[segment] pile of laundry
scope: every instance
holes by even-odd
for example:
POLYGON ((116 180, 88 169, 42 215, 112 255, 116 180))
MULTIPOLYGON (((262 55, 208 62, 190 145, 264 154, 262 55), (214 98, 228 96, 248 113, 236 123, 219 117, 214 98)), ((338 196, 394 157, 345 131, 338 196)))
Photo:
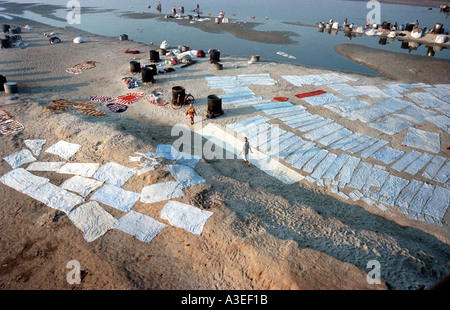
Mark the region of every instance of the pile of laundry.
POLYGON ((122 83, 127 86, 128 89, 132 89, 140 86, 138 82, 132 77, 128 76, 122 78, 122 83))

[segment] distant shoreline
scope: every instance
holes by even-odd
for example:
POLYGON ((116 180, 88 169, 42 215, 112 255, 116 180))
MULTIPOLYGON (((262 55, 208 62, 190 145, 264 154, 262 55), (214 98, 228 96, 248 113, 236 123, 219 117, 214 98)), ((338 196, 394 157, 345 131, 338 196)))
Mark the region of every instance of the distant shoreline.
MULTIPOLYGON (((443 1, 437 0, 423 0, 419 1, 411 0, 378 0, 380 3, 393 4, 409 5, 416 6, 429 7, 438 8, 443 4, 449 4, 450 2, 443 1)), ((368 2, 368 0, 344 0, 347 1, 355 1, 362 2, 360 1, 368 2)))

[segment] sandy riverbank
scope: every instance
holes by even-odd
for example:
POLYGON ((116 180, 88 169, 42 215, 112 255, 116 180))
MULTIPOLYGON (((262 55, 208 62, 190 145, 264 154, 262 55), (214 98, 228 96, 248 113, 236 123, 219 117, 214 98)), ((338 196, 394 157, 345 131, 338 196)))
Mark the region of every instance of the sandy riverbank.
MULTIPOLYGON (((312 187, 303 182, 287 186, 254 167, 248 167, 239 160, 202 160, 195 169, 208 183, 189 188, 179 201, 205 208, 201 195, 216 193, 222 197, 224 204, 210 207, 213 213, 200 237, 170 225, 150 243, 145 243, 117 230, 108 231, 102 238, 90 243, 85 241, 82 234, 66 216, 2 184, 0 219, 0 289, 74 289, 66 281, 68 260, 77 259, 88 274, 76 289, 385 289, 416 289, 423 285, 429 287, 448 273, 449 237, 448 215, 443 227, 412 220, 398 212, 384 212, 360 202, 349 204, 330 195, 322 188, 312 187), (371 285, 366 282, 367 262, 372 259, 379 260, 383 269, 383 282, 379 285, 371 285)), ((82 149, 69 161, 105 163, 111 161, 126 165, 130 156, 137 152, 155 151, 158 144, 170 144, 177 138, 170 135, 173 124, 186 124, 185 110, 172 110, 169 105, 161 107, 140 101, 130 106, 126 112, 119 114, 110 113, 102 103, 96 106, 107 114, 101 117, 92 117, 82 114, 75 108, 61 112, 43 111, 51 100, 62 98, 80 102, 93 95, 116 96, 129 92, 120 79, 129 74, 129 62, 133 60, 148 61, 148 51, 154 47, 139 43, 98 36, 68 28, 58 29, 18 18, 9 24, 23 27, 27 23, 35 28, 22 34, 27 49, 1 49, 1 70, 9 81, 17 81, 20 90, 16 98, 0 94, 0 108, 8 110, 26 129, 14 135, 1 136, 0 158, 25 148, 23 141, 27 139, 47 139, 46 148, 61 139, 82 145, 82 149), (64 69, 85 61, 97 61, 96 67, 77 75, 68 74, 64 69), (51 45, 42 34, 57 31, 63 43, 51 45), (86 42, 78 45, 72 43, 72 38, 83 35, 86 42), (124 54, 125 49, 139 50, 142 54, 124 54)), ((264 62, 250 65, 247 58, 223 57, 224 71, 214 71, 207 58, 185 68, 175 67, 175 72, 157 75, 155 83, 131 90, 146 92, 159 91, 166 100, 170 100, 172 86, 181 85, 196 98, 195 104, 201 120, 206 110, 206 97, 215 91, 206 86, 205 77, 258 73, 268 73, 279 82, 273 87, 251 86, 257 95, 266 98, 285 96, 298 103, 293 94, 312 90, 312 86, 295 87, 280 77, 289 74, 303 75, 330 71, 293 65, 264 62)), ((163 167, 142 176, 134 176, 123 188, 139 193, 144 186, 172 179, 167 167, 163 167)), ((223 126, 257 113, 252 107, 225 109, 225 115, 216 119, 203 119, 203 124, 212 123, 223 126)), ((160 220, 160 213, 164 202, 148 204, 139 201, 133 209, 160 220)), ((359 77, 358 84, 378 85, 393 81, 384 77, 355 76, 359 77)), ((59 185, 71 176, 46 172, 36 174, 50 178, 52 183, 59 185)), ((364 133, 371 131, 366 127, 348 122, 350 129, 364 133)), ((0 176, 12 169, 3 159, 0 163, 0 176)), ((38 161, 58 160, 54 155, 43 152, 38 161)), ((119 218, 124 213, 102 204, 114 217, 119 218)), ((312 108, 312 112, 322 113, 325 117, 336 117, 324 109, 312 108)), ((391 141, 396 147, 400 141, 391 141)))
POLYGON ((400 54, 379 49, 370 48, 362 45, 354 44, 342 44, 335 46, 336 52, 356 62, 379 72, 383 75, 392 79, 413 82, 421 81, 425 83, 436 84, 448 83, 450 75, 450 61, 448 60, 416 55, 400 54))

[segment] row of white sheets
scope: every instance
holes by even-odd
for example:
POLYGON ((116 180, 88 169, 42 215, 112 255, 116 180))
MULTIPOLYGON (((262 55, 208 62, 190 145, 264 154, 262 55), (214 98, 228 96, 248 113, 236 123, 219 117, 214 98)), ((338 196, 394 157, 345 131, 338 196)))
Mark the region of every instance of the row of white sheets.
MULTIPOLYGON (((132 234, 142 241, 150 242, 160 229, 166 225, 158 222, 150 217, 131 210, 141 195, 110 184, 106 184, 102 186, 103 182, 80 176, 75 176, 65 181, 60 187, 50 183, 49 179, 36 176, 22 168, 17 168, 4 175, 0 180, 4 184, 39 201, 52 208, 65 212, 78 228, 84 232, 85 239, 90 242, 101 236, 112 227, 119 229, 132 234), (127 213, 117 221, 96 202, 113 207, 127 213), (99 188, 91 197, 91 201, 84 203, 85 199, 69 191, 76 192, 84 196, 99 188), (129 222, 130 218, 137 222, 129 222)), ((180 227, 196 234, 201 234, 204 225, 213 212, 201 210, 192 206, 169 200, 162 211, 161 218, 166 219, 174 226, 180 227)), ((159 196, 162 189, 166 190, 167 184, 163 183, 159 187, 159 196)), ((172 182, 179 186, 180 182, 172 182)), ((169 197, 161 197, 165 200, 169 197)))
MULTIPOLYGON (((428 121, 445 131, 446 133, 450 132, 449 104, 428 92, 414 92, 406 95, 420 106, 417 106, 412 102, 397 98, 402 96, 399 91, 398 96, 392 97, 381 90, 374 86, 353 86, 343 83, 327 85, 332 89, 340 93, 345 96, 353 96, 348 98, 341 98, 331 93, 326 93, 315 96, 303 98, 303 100, 313 106, 323 106, 344 117, 354 120, 359 120, 368 124, 368 126, 390 135, 396 134, 415 125, 428 121), (366 102, 355 97, 359 95, 367 95, 373 98, 378 98, 389 97, 375 104, 366 102), (437 115, 437 110, 447 115, 437 115)), ((432 139, 423 146, 419 144, 413 147, 436 153, 438 145, 436 139, 432 139), (430 149, 430 143, 433 144, 430 149)), ((392 90, 402 88, 401 91, 408 91, 404 87, 413 87, 417 86, 424 87, 427 91, 437 89, 425 84, 400 84, 387 89, 392 90)), ((449 87, 440 86, 447 90, 449 87)))
MULTIPOLYGON (((235 130, 240 134, 247 136, 253 145, 258 147, 262 151, 267 151, 269 155, 280 154, 289 150, 283 157, 295 168, 311 174, 307 179, 323 186, 324 182, 337 181, 341 188, 348 186, 357 190, 361 190, 366 187, 375 187, 382 190, 378 193, 369 193, 365 200, 372 204, 380 200, 378 205, 381 209, 386 210, 385 204, 392 206, 396 198, 408 181, 392 176, 386 171, 365 162, 356 157, 343 153, 338 156, 318 146, 313 142, 308 142, 293 134, 267 124, 267 117, 257 115, 228 125, 228 128, 235 130), (273 152, 274 147, 270 149, 270 144, 278 146, 277 151, 273 152), (389 181, 388 185, 384 185, 384 181, 389 181)), ((359 144, 365 146, 379 144, 370 151, 373 157, 389 164, 401 158, 404 152, 388 147, 383 148, 387 142, 380 140, 374 143, 364 135, 359 135, 353 140, 360 141, 352 149, 359 144), (381 147, 381 151, 375 151, 381 147)), ((419 156, 415 157, 409 155, 398 161, 394 167, 399 171, 405 171, 411 174, 416 174, 434 157, 428 154, 416 152, 419 156)), ((292 113, 301 113, 303 109, 283 108, 276 113, 271 109, 269 113, 273 117, 280 115, 292 115, 292 113)), ((333 130, 325 125, 323 130, 317 131, 311 138, 322 137, 333 130)), ((337 184, 334 191, 342 197, 348 198, 344 193, 339 191, 337 184)), ((433 218, 433 222, 439 222, 442 218, 433 218)), ((353 198, 360 197, 356 193, 352 193, 353 198)), ((343 129, 333 128, 338 132, 343 129)), ((440 203, 440 209, 445 208, 440 203)), ((341 144, 342 148, 347 144, 341 144)), ((440 175, 448 175, 447 172, 440 175)), ((368 157, 368 151, 365 156, 368 157)))
MULTIPOLYGON (((183 152, 175 153, 177 162, 189 165, 174 165, 168 166, 177 181, 152 185, 144 189, 141 195, 121 188, 134 174, 136 170, 113 162, 101 165, 94 163, 40 162, 32 155, 38 156, 46 140, 25 140, 25 145, 30 148, 33 154, 29 150, 24 149, 4 158, 14 170, 6 174, 0 179, 2 183, 41 202, 50 207, 65 212, 78 227, 83 230, 87 241, 93 241, 106 232, 114 224, 116 228, 131 232, 143 241, 150 241, 156 234, 152 233, 152 225, 148 226, 152 221, 145 215, 138 216, 142 221, 142 228, 148 227, 140 232, 138 227, 127 227, 125 219, 138 214, 131 210, 140 197, 143 202, 153 202, 172 199, 183 196, 182 188, 200 183, 205 181, 191 168, 196 166, 200 158, 183 152), (50 183, 49 179, 33 175, 30 171, 47 171, 75 175, 58 186, 50 183), (120 221, 113 221, 113 217, 97 204, 99 202, 127 213, 133 213, 120 221), (91 201, 80 206, 92 192, 91 201), (29 163, 27 170, 19 167, 29 163)), ((175 212, 168 212, 165 218, 176 223, 181 223, 194 233, 200 234, 204 223, 202 217, 191 218, 186 221, 186 215, 180 212, 184 219, 179 220, 175 212)), ((55 154, 64 159, 68 159, 76 153, 81 146, 61 140, 49 148, 46 152, 55 154)), ((163 155, 166 145, 159 148, 159 155, 163 155)), ((168 204, 167 208, 174 208, 168 204)))
MULTIPOLYGON (((339 149, 357 154, 363 158, 371 157, 389 165, 400 159, 405 155, 406 156, 405 152, 387 146, 388 142, 384 140, 353 132, 333 122, 332 120, 323 118, 319 115, 313 115, 308 112, 301 106, 293 106, 293 107, 263 110, 267 115, 280 120, 290 127, 305 133, 303 137, 314 141, 334 149, 339 149)), ((403 144, 408 146, 422 149, 437 154, 440 150, 440 138, 438 133, 433 133, 413 128, 409 128, 403 144)), ((252 134, 260 139, 265 134, 264 125, 268 118, 256 115, 227 126, 237 131, 241 131, 248 126, 247 132, 251 132, 256 129, 255 125, 261 125, 258 135, 252 134)), ((412 165, 416 167, 404 170, 411 174, 415 174, 431 160, 433 156, 426 156, 425 152, 419 163, 407 162, 412 165)), ((439 178, 432 178, 436 181, 445 183, 448 181, 443 177, 447 172, 443 170, 439 178)))
MULTIPOLYGON (((80 206, 69 213, 68 217, 84 234, 85 241, 91 242, 102 236, 109 230, 113 228, 122 231, 131 235, 142 241, 150 243, 153 239, 167 227, 167 225, 148 215, 133 210, 128 212, 117 220, 100 206, 97 202, 91 201, 80 206)), ((189 232, 194 234, 201 235, 208 218, 213 215, 212 211, 203 210, 177 201, 169 200, 163 207, 161 211, 161 219, 165 219, 173 226, 184 229, 189 232)))

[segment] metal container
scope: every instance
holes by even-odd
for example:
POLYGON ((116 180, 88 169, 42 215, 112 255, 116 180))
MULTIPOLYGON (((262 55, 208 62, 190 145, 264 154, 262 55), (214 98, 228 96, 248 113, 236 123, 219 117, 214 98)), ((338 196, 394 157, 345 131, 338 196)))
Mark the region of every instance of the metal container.
POLYGON ((133 73, 137 73, 141 71, 140 63, 136 61, 131 61, 130 64, 130 72, 133 73))
POLYGON ((4 90, 6 94, 11 94, 18 93, 18 87, 16 82, 7 82, 3 84, 4 90))
POLYGON ((159 52, 155 50, 150 50, 150 61, 154 62, 158 62, 160 61, 159 52))

